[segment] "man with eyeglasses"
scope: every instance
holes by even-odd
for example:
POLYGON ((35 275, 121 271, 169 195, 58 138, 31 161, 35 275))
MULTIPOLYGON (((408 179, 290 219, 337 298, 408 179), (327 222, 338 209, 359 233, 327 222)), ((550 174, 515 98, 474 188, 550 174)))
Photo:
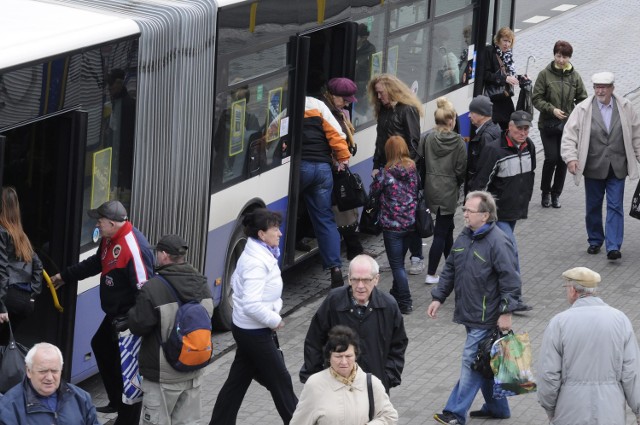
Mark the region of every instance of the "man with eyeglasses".
POLYGON ((355 330, 360 338, 360 352, 357 364, 366 372, 371 373, 381 380, 387 392, 393 387, 400 385, 408 339, 406 334, 402 315, 395 299, 388 294, 377 289, 379 278, 379 266, 374 259, 366 255, 359 255, 352 260, 349 267, 349 284, 339 288, 332 289, 318 309, 311 321, 304 345, 304 363, 299 374, 301 382, 305 383, 309 376, 324 369, 325 356, 323 350, 328 338, 328 331, 336 325, 345 325, 355 330))
POLYGON ((481 409, 470 413, 471 418, 505 419, 510 417, 510 409, 506 398, 498 399, 493 398, 493 379, 484 378, 481 373, 470 369, 480 342, 491 335, 497 327, 504 333, 512 328, 512 313, 521 302, 521 281, 514 249, 507 236, 496 224, 497 217, 496 204, 491 194, 487 192, 475 191, 468 194, 463 208, 465 227, 457 238, 447 259, 438 284, 431 292, 433 300, 427 310, 428 316, 435 319, 439 309, 451 293, 455 292, 454 322, 465 325, 467 336, 462 355, 462 366, 459 380, 450 395, 443 412, 434 415, 434 419, 439 423, 453 425, 466 424, 468 412, 478 391, 482 390, 485 402, 481 409))
POLYGON ((574 180, 577 186, 584 175, 586 198, 586 213, 585 220, 589 246, 587 252, 594 255, 599 253, 604 243, 607 253, 607 258, 614 261, 620 259, 624 232, 624 212, 623 203, 625 179, 628 175, 632 179, 637 179, 639 175, 636 162, 640 160, 640 119, 630 101, 614 93, 614 74, 610 72, 600 72, 591 76, 595 93, 577 105, 569 117, 565 126, 561 143, 561 157, 567 164, 568 171, 574 175, 574 180), (606 223, 603 228, 602 204, 605 194, 607 202, 606 223))
POLYGON ((626 424, 625 401, 636 416, 636 421, 640 424, 640 351, 633 327, 628 317, 622 312, 608 305, 596 294, 601 278, 599 274, 585 267, 575 267, 562 273, 567 299, 571 307, 553 317, 545 330, 536 371, 538 401, 547 413, 550 422, 557 425, 597 423, 604 424, 626 424))
POLYGON ((95 407, 92 402, 90 394, 80 388, 61 379, 63 360, 60 350, 54 345, 47 343, 40 343, 35 345, 30 349, 25 358, 26 370, 26 376, 23 382, 10 389, 0 400, 0 424, 25 425, 33 425, 57 423, 62 424, 99 425, 95 407))

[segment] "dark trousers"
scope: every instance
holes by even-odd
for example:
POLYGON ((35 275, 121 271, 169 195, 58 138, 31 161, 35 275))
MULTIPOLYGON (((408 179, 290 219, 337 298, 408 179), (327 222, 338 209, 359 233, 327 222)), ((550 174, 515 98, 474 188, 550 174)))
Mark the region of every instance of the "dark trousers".
POLYGON ((352 227, 345 227, 339 228, 339 232, 343 238, 347 252, 347 259, 350 260, 358 255, 362 254, 364 250, 362 245, 360 239, 359 235, 356 230, 356 226, 352 227))
POLYGON ((444 255, 445 260, 449 256, 453 243, 454 218, 454 214, 441 215, 439 208, 438 210, 435 222, 432 245, 429 251, 427 274, 431 275, 435 275, 442 255, 444 255))
POLYGON ((563 189, 567 171, 567 166, 560 156, 560 151, 562 132, 552 129, 541 129, 540 133, 543 145, 545 158, 543 165, 540 190, 544 193, 551 193, 559 196, 563 189))
MULTIPOLYGON (((14 336, 21 323, 33 313, 34 307, 34 302, 31 296, 31 292, 26 291, 19 288, 15 285, 9 285, 5 296, 4 303, 8 313, 11 326, 14 336)), ((0 325, 0 345, 8 345, 10 335, 9 326, 7 323, 0 325)))
POLYGON ((118 415, 115 425, 124 425, 139 424, 142 404, 141 402, 132 405, 122 403, 123 384, 119 350, 117 336, 113 330, 111 324, 112 318, 106 315, 91 341, 91 345, 96 361, 110 404, 118 408, 118 415))
POLYGON ((233 325, 232 332, 238 348, 227 379, 220 391, 213 410, 210 425, 232 425, 236 423, 237 415, 247 390, 254 379, 270 392, 277 410, 285 425, 289 424, 296 407, 298 400, 294 392, 291 377, 285 365, 282 353, 277 345, 271 329, 261 329, 245 330, 233 325))

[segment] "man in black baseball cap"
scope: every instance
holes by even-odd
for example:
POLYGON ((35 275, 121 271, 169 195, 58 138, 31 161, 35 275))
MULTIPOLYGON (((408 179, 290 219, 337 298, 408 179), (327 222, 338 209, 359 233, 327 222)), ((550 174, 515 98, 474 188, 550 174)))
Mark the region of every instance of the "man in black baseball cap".
POLYGON ((187 243, 180 235, 174 234, 170 234, 162 237, 158 242, 158 243, 152 248, 158 252, 164 252, 171 255, 178 256, 184 256, 189 248, 187 243))
POLYGON ((123 222, 128 220, 127 212, 124 206, 119 201, 114 200, 108 201, 99 206, 97 209, 93 209, 88 211, 88 216, 95 219, 105 218, 112 221, 119 222, 123 222))

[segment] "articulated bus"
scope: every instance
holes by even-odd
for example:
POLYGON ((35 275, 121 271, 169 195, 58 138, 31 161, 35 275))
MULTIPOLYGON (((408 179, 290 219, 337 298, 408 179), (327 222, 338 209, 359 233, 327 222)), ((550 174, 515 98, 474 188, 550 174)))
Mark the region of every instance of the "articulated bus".
MULTIPOLYGON (((461 118, 463 135, 469 135, 468 103, 481 88, 475 86, 477 49, 488 43, 497 28, 513 22, 514 0, 142 0, 3 0, 0 5, 0 161, 2 185, 16 187, 21 201, 24 227, 50 275, 95 253, 99 236, 86 211, 114 198, 126 205, 132 221, 153 243, 163 234, 180 233, 190 242, 189 261, 206 275, 215 298, 215 326, 227 330, 231 323, 230 275, 246 241, 237 222, 247 212, 262 205, 284 214, 281 265, 284 270, 318 251, 296 252, 297 221, 301 132, 305 94, 333 77, 344 76, 355 80, 360 88, 350 114, 356 127, 357 154, 350 165, 369 184, 377 125, 364 88, 373 74, 392 72, 412 88, 424 104, 423 131, 433 126, 434 99, 445 94, 454 104, 461 118)), ((44 340, 59 345, 65 356, 65 378, 77 383, 97 372, 89 341, 102 319, 98 291, 99 278, 95 277, 79 282, 68 282, 56 292, 64 311, 54 309, 52 293, 45 288, 36 301, 36 313, 18 329, 17 340, 27 345, 44 340)))

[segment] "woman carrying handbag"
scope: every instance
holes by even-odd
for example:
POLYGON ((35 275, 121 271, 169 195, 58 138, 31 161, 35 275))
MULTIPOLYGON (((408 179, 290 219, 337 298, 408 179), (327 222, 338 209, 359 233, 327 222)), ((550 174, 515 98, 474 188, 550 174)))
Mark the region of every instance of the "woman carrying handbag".
MULTIPOLYGON (((22 227, 19 203, 17 194, 14 188, 5 186, 2 190, 0 217, 0 323, 11 321, 11 326, 14 332, 19 328, 20 323, 34 312, 35 298, 42 290, 42 274, 43 266, 22 227)), ((9 340, 9 326, 0 324, 0 345, 6 345, 9 340)))

